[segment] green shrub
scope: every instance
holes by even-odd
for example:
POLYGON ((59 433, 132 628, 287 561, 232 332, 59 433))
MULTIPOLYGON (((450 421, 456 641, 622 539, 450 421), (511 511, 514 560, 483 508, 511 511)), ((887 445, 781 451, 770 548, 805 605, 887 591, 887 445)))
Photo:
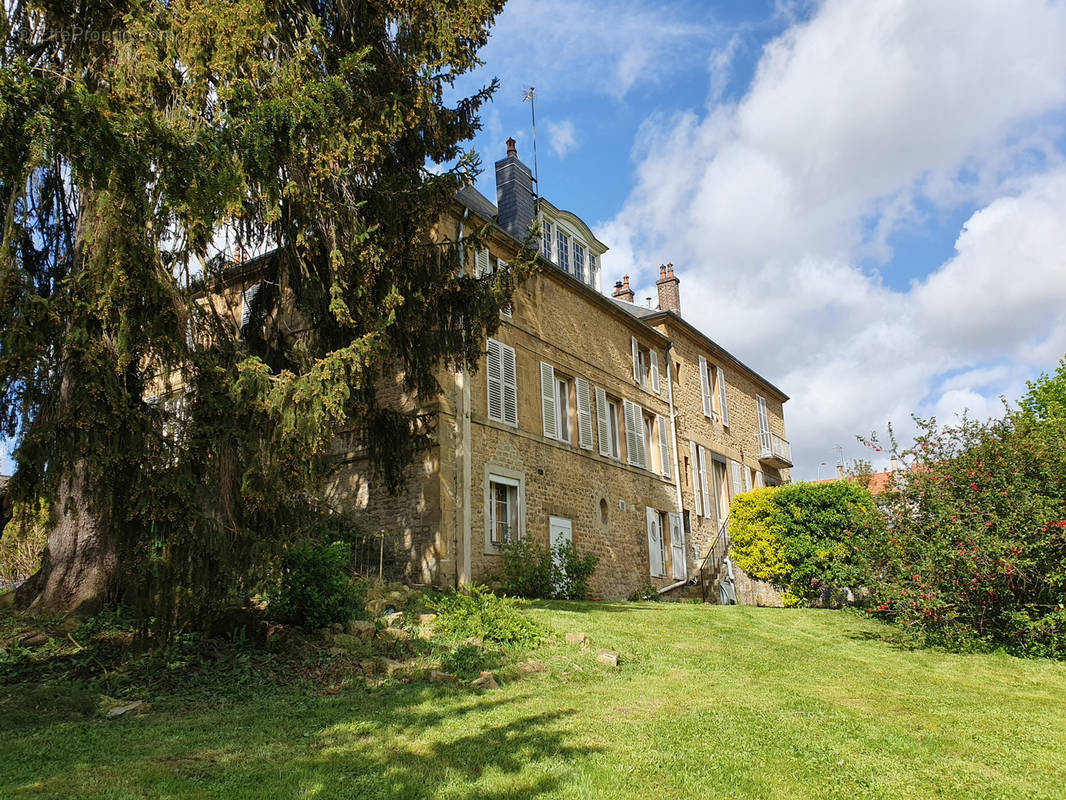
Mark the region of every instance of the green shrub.
POLYGON ((855 587, 858 576, 852 544, 854 531, 878 524, 879 518, 868 490, 849 480, 820 484, 802 483, 747 492, 734 498, 730 514, 731 555, 739 566, 751 576, 778 584, 785 589, 784 600, 787 605, 801 605, 818 599, 828 591, 832 600, 839 600, 842 587, 855 587))
POLYGON ((564 540, 554 547, 553 562, 558 565, 558 579, 556 583, 555 597, 562 599, 579 600, 585 600, 588 596, 588 582, 595 570, 599 560, 594 554, 578 555, 572 543, 564 540))
POLYGON ((564 541, 550 548, 527 538, 503 545, 503 565, 502 580, 505 593, 514 596, 541 599, 551 598, 581 600, 588 598, 588 582, 598 564, 599 558, 591 553, 580 557, 571 542, 564 541))
POLYGON ((361 606, 359 592, 348 573, 350 558, 350 545, 344 541, 324 542, 305 540, 292 547, 282 556, 280 584, 270 606, 271 612, 280 619, 312 628, 322 627, 334 622, 342 622, 357 614, 361 606))
POLYGON ((557 570, 550 547, 539 544, 528 537, 502 545, 502 581, 504 590, 508 595, 531 598, 549 598, 554 596, 557 570))
POLYGON ((492 594, 486 587, 470 587, 469 593, 451 592, 440 596, 429 603, 438 616, 434 626, 438 632, 458 638, 475 637, 502 644, 523 647, 534 647, 542 641, 544 634, 541 628, 521 613, 515 600, 492 594))
POLYGON ((886 527, 857 531, 854 546, 868 590, 867 609, 872 616, 897 623, 930 643, 961 649, 998 646, 1017 654, 1066 658, 1066 420, 1057 399, 1066 389, 1066 366, 1056 377, 1033 384, 1020 412, 1007 412, 1002 419, 979 423, 965 418, 955 426, 940 427, 932 420, 919 422, 919 433, 912 447, 900 450, 893 440, 892 452, 912 465, 896 492, 882 497, 890 521, 886 527))
POLYGON ((441 657, 441 670, 447 673, 466 678, 475 677, 483 670, 489 670, 499 665, 502 652, 498 649, 491 651, 473 644, 464 643, 452 648, 441 657))

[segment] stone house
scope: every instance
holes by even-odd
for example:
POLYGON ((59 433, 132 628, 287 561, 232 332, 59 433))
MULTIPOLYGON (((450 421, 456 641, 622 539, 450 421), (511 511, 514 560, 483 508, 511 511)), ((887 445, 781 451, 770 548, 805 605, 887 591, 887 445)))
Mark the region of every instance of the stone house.
MULTIPOLYGON (((470 255, 468 268, 480 273, 512 258, 531 225, 540 223, 543 268, 517 289, 476 373, 440 374, 441 393, 435 402, 418 404, 433 420, 434 445, 409 467, 405 489, 393 497, 374 486, 362 452, 350 452, 328 488, 329 501, 370 531, 385 530, 395 569, 408 581, 442 586, 486 582, 500 564, 500 544, 515 537, 531 537, 544 543, 569 539, 580 554, 595 553, 600 561, 589 587, 594 596, 617 600, 649 585, 659 589, 675 588, 696 575, 724 525, 731 497, 750 488, 788 482, 791 457, 782 416, 786 395, 683 318, 678 280, 671 265, 660 267, 657 309, 635 306, 627 277, 616 284, 610 297, 602 293, 602 258, 607 249, 579 217, 535 196, 529 168, 520 161, 510 139, 506 158, 496 162, 497 204, 470 187, 458 193, 453 219, 441 221, 442 234, 460 240, 465 226, 492 223, 497 227, 487 249, 470 255)), ((414 409, 417 399, 401 395, 398 387, 384 387, 398 404, 414 409)))

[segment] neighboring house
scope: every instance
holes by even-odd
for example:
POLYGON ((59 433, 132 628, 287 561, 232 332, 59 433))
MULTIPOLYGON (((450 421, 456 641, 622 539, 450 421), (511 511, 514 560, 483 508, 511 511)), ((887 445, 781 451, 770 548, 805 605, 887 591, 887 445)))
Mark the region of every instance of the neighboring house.
MULTIPOLYGON (((493 222, 498 227, 487 249, 472 255, 469 268, 481 273, 511 259, 530 226, 539 221, 545 267, 519 287, 497 333, 486 341, 486 357, 477 373, 441 374, 441 397, 420 409, 431 414, 435 445, 409 468, 407 486, 395 497, 375 486, 363 453, 353 450, 328 488, 329 501, 371 531, 390 531, 394 562, 410 582, 444 585, 486 582, 500 566, 500 545, 519 536, 545 543, 569 539, 580 554, 595 553, 600 562, 590 584, 593 595, 620 599, 648 585, 663 589, 695 576, 723 526, 731 497, 751 488, 788 482, 791 457, 782 416, 786 395, 681 317, 679 282, 671 266, 660 267, 658 309, 635 306, 626 276, 608 297, 601 293, 602 257, 606 249, 579 217, 534 196, 531 171, 520 161, 510 139, 507 157, 496 163, 497 205, 473 189, 460 191, 454 219, 444 221, 445 234, 458 241, 464 226, 493 222)), ((395 402, 412 409, 416 402, 395 388, 395 402)))

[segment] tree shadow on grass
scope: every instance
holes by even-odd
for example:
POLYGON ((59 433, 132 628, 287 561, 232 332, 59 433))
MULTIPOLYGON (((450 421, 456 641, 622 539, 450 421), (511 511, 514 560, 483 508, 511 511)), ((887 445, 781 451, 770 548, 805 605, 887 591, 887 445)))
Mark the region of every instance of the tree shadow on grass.
POLYGON ((12 766, 0 772, 0 796, 19 796, 20 791, 47 797, 123 797, 326 798, 481 798, 534 797, 558 788, 566 777, 567 763, 594 749, 576 740, 567 719, 578 712, 572 709, 543 709, 533 693, 478 695, 461 688, 401 686, 370 691, 354 690, 330 697, 275 696, 216 709, 198 708, 111 721, 98 719, 42 728, 0 745, 0 759, 12 766))

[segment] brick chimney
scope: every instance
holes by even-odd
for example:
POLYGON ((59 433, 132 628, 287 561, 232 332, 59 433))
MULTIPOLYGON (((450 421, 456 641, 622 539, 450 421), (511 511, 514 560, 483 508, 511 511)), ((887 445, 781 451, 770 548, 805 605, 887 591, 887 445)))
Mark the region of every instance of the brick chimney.
POLYGON ((518 159, 515 140, 511 137, 507 141, 507 156, 495 163, 497 195, 497 225, 516 239, 523 240, 533 222, 535 214, 535 204, 532 174, 529 168, 518 159))
POLYGON ((633 303, 635 295, 629 284, 629 276, 625 275, 621 281, 616 281, 612 297, 626 302, 633 303))
POLYGON ((681 311, 679 293, 679 279, 675 276, 673 263, 660 266, 660 275, 657 284, 659 310, 672 311, 680 315, 681 311))

